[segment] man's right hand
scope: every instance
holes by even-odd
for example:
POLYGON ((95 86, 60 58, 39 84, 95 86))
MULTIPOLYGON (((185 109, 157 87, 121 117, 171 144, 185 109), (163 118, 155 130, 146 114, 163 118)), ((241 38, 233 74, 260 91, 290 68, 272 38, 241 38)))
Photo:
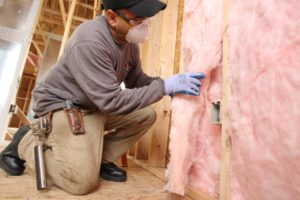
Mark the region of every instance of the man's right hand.
POLYGON ((165 94, 168 95, 172 96, 175 94, 184 94, 198 96, 200 93, 200 88, 201 84, 200 79, 206 78, 204 77, 206 76, 202 73, 185 73, 183 74, 177 74, 168 78, 164 80, 165 88, 165 94))

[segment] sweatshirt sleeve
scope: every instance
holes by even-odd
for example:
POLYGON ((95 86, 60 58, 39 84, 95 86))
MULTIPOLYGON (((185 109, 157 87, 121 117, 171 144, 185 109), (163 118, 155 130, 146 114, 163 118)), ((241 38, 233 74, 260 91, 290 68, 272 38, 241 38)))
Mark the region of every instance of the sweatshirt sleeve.
POLYGON ((116 73, 114 69, 112 58, 113 57, 109 52, 109 50, 99 45, 87 41, 83 41, 74 45, 66 59, 66 64, 75 80, 81 88, 95 105, 104 113, 111 114, 124 114, 129 113, 137 109, 143 108, 161 99, 164 93, 164 84, 162 79, 153 80, 149 85, 142 87, 122 90, 118 81, 116 73))
POLYGON ((135 47, 135 54, 134 52, 135 59, 134 66, 127 76, 124 81, 126 88, 137 88, 149 85, 153 80, 157 80, 162 78, 157 77, 153 77, 149 76, 143 72, 141 65, 139 50, 139 49, 136 45, 135 47))

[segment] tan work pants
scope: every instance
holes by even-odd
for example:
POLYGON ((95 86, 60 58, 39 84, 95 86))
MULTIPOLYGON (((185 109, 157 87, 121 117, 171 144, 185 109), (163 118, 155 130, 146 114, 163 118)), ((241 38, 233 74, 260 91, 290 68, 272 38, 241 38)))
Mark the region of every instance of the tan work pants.
MULTIPOLYGON (((53 183, 59 187, 72 194, 81 195, 86 194, 98 185, 98 180, 101 160, 108 162, 113 162, 124 154, 151 126, 155 122, 156 116, 154 109, 150 107, 138 110, 126 115, 110 116, 105 116, 99 112, 95 112, 84 115, 84 119, 85 134, 81 135, 74 135, 71 131, 69 127, 66 115, 62 110, 53 113, 52 124, 52 131, 45 140, 45 144, 48 148, 44 151, 48 183, 49 182, 53 183), (108 134, 104 135, 104 130, 116 130, 108 134)), ((21 141, 19 145, 18 152, 21 159, 25 160, 28 167, 34 169, 34 148, 36 139, 32 134, 31 129, 21 141)))

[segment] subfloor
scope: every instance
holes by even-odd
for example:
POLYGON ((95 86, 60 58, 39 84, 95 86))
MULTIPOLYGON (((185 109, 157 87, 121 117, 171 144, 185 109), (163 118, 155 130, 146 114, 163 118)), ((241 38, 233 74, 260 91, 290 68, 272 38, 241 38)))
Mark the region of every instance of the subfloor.
MULTIPOLYGON (((88 200, 137 200, 192 200, 191 198, 183 197, 165 192, 163 188, 165 184, 163 181, 129 160, 127 171, 128 175, 128 180, 124 183, 120 183, 105 181, 99 179, 99 186, 89 194, 84 196, 77 196, 71 195, 64 191, 54 186, 52 186, 49 190, 40 192, 36 190, 35 171, 26 168, 24 175, 20 176, 8 176, 4 171, 0 169, 0 200, 7 200, 5 199, 14 200, 31 200, 36 199, 75 200, 83 199, 88 200)), ((4 148, 5 144, 0 144, 0 151, 4 148)))

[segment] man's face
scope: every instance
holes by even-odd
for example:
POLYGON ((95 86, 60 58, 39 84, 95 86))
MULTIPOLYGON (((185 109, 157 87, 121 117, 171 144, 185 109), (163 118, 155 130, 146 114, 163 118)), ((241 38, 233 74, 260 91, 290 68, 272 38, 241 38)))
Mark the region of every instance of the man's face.
POLYGON ((140 17, 131 12, 126 9, 122 9, 117 11, 108 10, 106 11, 106 15, 110 26, 114 36, 115 36, 118 41, 122 42, 126 42, 126 36, 129 30, 129 29, 142 23, 146 18, 142 17, 140 17))

